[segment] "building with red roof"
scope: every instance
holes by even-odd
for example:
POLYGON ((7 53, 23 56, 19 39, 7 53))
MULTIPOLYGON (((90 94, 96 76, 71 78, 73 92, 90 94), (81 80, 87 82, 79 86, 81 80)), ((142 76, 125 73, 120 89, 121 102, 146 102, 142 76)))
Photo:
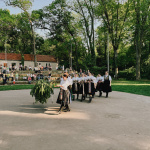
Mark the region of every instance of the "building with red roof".
MULTIPOLYGON (((16 66, 18 69, 21 64, 21 54, 11 53, 0 53, 0 65, 2 65, 6 67, 12 66, 16 66)), ((47 66, 51 66, 54 71, 56 68, 57 65, 58 67, 57 61, 55 57, 50 55, 36 55, 37 59, 37 65, 40 66, 46 67, 47 66)), ((24 66, 30 67, 29 66, 32 68, 34 68, 34 55, 32 54, 24 54, 24 66)))

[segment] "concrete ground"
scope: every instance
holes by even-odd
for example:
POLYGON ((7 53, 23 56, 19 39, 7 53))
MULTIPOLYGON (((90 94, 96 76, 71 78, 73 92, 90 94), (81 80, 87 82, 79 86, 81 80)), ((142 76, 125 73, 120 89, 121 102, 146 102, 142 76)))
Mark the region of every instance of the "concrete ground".
POLYGON ((30 90, 8 91, 0 92, 0 150, 150 150, 150 97, 118 92, 113 91, 108 98, 103 97, 99 98, 97 93, 91 104, 86 101, 80 102, 79 100, 73 101, 71 105, 71 112, 64 112, 58 115, 57 112, 59 105, 55 103, 58 93, 58 89, 55 90, 55 95, 49 99, 48 103, 43 105, 41 104, 33 104, 34 100, 30 94, 30 90))

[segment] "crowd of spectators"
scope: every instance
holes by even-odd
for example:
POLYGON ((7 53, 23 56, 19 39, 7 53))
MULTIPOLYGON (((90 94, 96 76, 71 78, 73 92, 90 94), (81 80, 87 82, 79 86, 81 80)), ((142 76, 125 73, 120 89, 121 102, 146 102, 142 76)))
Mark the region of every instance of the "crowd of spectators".
MULTIPOLYGON (((0 82, 4 84, 3 85, 7 84, 8 81, 12 81, 13 84, 13 81, 28 81, 29 85, 32 81, 35 81, 41 79, 48 79, 46 80, 50 81, 51 75, 51 74, 49 71, 45 77, 42 73, 43 69, 44 71, 43 66, 39 66, 36 72, 34 69, 35 73, 34 71, 34 74, 30 65, 27 70, 30 72, 26 73, 23 73, 22 71, 23 69, 22 65, 19 66, 19 69, 21 72, 17 71, 17 67, 16 66, 12 67, 11 66, 7 67, 5 67, 1 65, 0 66, 0 82)), ((49 67, 51 68, 47 70, 47 71, 52 69, 52 67, 49 67)))

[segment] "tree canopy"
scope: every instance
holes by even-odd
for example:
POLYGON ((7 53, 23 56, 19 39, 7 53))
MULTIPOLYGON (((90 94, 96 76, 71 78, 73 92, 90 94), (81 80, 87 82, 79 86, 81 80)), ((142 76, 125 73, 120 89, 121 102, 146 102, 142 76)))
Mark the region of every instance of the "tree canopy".
POLYGON ((44 7, 38 10, 34 10, 30 13, 29 9, 31 8, 33 0, 6 0, 6 4, 14 7, 18 7, 24 11, 21 14, 11 15, 8 10, 0 9, 0 50, 2 53, 7 45, 8 52, 21 53, 21 54, 28 53, 39 54, 54 55, 59 60, 59 64, 68 67, 72 66, 75 70, 83 69, 84 70, 90 69, 93 73, 98 74, 98 73, 103 74, 107 69, 107 52, 109 51, 110 74, 115 75, 115 77, 124 77, 125 74, 133 77, 131 78, 139 80, 142 78, 149 78, 150 70, 150 1, 148 0, 94 0, 55 0, 47 6, 44 7), (39 29, 45 33, 45 37, 40 36, 35 31, 39 29), (71 56, 72 58, 72 64, 71 61, 71 56))

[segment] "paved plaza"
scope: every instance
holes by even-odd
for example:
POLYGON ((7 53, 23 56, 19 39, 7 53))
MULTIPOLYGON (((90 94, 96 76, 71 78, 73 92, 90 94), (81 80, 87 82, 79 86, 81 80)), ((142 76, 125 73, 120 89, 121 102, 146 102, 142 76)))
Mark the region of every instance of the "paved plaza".
POLYGON ((87 101, 80 102, 79 100, 73 101, 71 105, 71 112, 62 112, 62 114, 57 114, 59 106, 56 102, 59 89, 55 89, 55 95, 49 99, 48 103, 43 105, 38 103, 33 105, 34 99, 30 94, 30 90, 8 91, 1 91, 0 94, 0 150, 150 150, 150 97, 119 92, 114 91, 110 94, 109 98, 105 98, 104 95, 99 99, 98 92, 95 97, 91 103, 87 101))

